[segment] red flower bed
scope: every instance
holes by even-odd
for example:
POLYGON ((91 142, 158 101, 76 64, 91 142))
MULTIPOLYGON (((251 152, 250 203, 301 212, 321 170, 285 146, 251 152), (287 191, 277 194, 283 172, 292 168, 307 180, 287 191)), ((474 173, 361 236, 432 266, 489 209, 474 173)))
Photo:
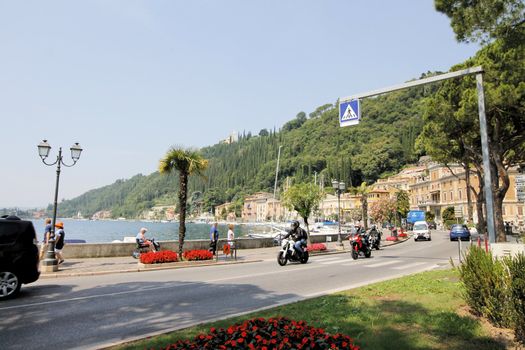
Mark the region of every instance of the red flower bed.
POLYGON ((207 250, 189 250, 191 251, 187 251, 183 252, 183 258, 188 261, 203 260, 209 260, 213 259, 213 253, 207 250))
POLYGON ((398 234, 398 237, 405 238, 403 237, 407 237, 407 234, 405 233, 402 233, 398 234))
POLYGON ((389 236, 385 238, 387 239, 385 240, 390 241, 396 241, 398 240, 396 236, 389 236))
POLYGON ((166 263, 171 262, 176 262, 178 261, 178 257, 177 253, 169 250, 164 250, 166 251, 152 252, 142 253, 140 256, 140 262, 144 264, 166 263))
POLYGON ((259 318, 245 321, 241 324, 235 324, 226 329, 219 329, 211 328, 209 333, 197 335, 193 340, 180 340, 166 347, 165 350, 208 349, 232 349, 263 350, 286 349, 342 349, 359 350, 350 337, 339 333, 332 335, 326 334, 323 329, 309 326, 303 321, 296 321, 285 318, 271 318, 267 320, 259 318))
POLYGON ((323 251, 327 249, 326 245, 322 243, 315 243, 307 247, 307 250, 311 252, 316 251, 323 251))

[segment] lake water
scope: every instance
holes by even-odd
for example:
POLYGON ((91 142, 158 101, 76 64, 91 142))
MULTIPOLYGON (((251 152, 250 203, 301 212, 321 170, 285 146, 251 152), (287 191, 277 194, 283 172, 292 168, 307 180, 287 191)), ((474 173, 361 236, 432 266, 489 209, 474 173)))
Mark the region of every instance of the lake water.
MULTIPOLYGON (((57 219, 57 221, 63 221, 66 235, 66 239, 82 239, 89 243, 96 243, 111 242, 114 240, 122 240, 126 236, 130 236, 135 237, 141 228, 144 227, 148 229, 146 237, 158 240, 178 240, 178 235, 179 223, 173 223, 148 222, 136 221, 84 220, 64 219, 57 219)), ((209 239, 210 224, 198 223, 186 223, 186 240, 199 239, 209 239)), ((234 231, 237 238, 248 235, 250 233, 258 233, 270 231, 269 226, 243 224, 235 225, 234 231)), ((44 234, 44 220, 32 220, 37 234, 38 240, 42 241, 44 234)), ((220 238, 226 238, 228 229, 226 224, 219 224, 218 227, 220 238)))

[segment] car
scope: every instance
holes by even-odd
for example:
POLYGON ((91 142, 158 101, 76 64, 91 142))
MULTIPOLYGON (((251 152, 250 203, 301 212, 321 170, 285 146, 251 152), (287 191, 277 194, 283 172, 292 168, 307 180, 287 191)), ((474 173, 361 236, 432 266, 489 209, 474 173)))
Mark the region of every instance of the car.
POLYGON ((34 227, 31 221, 26 221, 14 216, 3 216, 0 220, 0 300, 4 300, 15 297, 19 294, 22 284, 27 284, 36 281, 40 277, 39 264, 39 258, 36 235, 34 227))
POLYGON ((428 222, 427 223, 427 224, 429 228, 429 229, 433 230, 431 229, 435 230, 437 227, 436 223, 432 221, 428 222))
POLYGON ((450 239, 450 241, 458 240, 459 239, 465 241, 470 241, 471 237, 470 231, 469 230, 467 226, 462 224, 453 224, 451 227, 449 235, 450 239))
POLYGON ((417 241, 423 239, 430 241, 431 239, 431 233, 428 224, 424 221, 416 221, 413 225, 412 232, 413 230, 414 240, 417 241))

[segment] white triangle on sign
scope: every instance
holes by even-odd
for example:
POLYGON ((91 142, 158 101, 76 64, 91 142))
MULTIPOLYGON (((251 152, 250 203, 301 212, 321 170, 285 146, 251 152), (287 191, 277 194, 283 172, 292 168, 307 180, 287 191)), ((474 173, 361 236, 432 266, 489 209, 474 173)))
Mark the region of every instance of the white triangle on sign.
POLYGON ((349 120, 357 120, 358 118, 358 117, 355 113, 350 106, 350 104, 348 104, 346 110, 341 119, 342 121, 349 120))

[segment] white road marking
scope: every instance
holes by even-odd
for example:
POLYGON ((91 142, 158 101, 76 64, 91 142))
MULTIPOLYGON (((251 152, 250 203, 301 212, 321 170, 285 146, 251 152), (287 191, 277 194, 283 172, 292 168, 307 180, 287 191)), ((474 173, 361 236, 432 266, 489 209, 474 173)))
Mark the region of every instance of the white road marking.
POLYGON ((399 270, 401 270, 411 268, 417 266, 423 265, 426 263, 424 262, 413 262, 415 263, 408 264, 401 266, 396 267, 392 267, 392 269, 399 270))
POLYGON ((394 261, 389 261, 378 263, 372 264, 370 265, 366 265, 364 266, 370 268, 384 266, 395 264, 402 262, 402 260, 396 260, 394 261))
POLYGON ((339 260, 342 258, 340 257, 321 257, 317 258, 311 258, 312 261, 323 262, 333 260, 339 260))
POLYGON ((320 262, 320 264, 327 265, 331 264, 344 263, 348 262, 348 259, 337 259, 339 260, 331 261, 325 262, 327 261, 320 262))

